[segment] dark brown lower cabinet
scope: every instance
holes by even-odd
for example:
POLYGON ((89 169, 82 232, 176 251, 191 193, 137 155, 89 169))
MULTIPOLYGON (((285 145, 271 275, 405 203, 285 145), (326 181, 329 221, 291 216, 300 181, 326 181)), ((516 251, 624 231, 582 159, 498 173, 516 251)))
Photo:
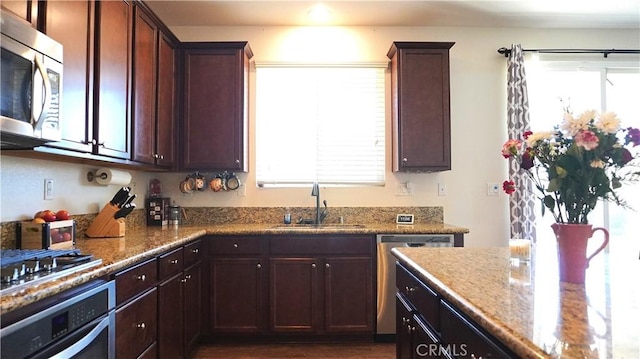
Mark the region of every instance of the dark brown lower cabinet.
POLYGON ((158 285, 158 309, 159 307, 158 319, 159 323, 158 328, 158 349, 160 358, 183 358, 184 338, 183 330, 184 326, 183 320, 184 316, 183 310, 184 306, 184 276, 181 272, 167 281, 163 282, 158 285))
POLYGON ((202 266, 200 262, 197 263, 184 270, 184 337, 185 355, 188 355, 195 347, 200 336, 202 329, 202 266))
POLYGON ((327 334, 356 333, 373 333, 373 323, 372 259, 368 257, 335 257, 282 258, 270 258, 270 331, 277 332, 327 334))
POLYGON ((420 280, 418 275, 412 272, 402 265, 397 265, 396 282, 399 290, 396 296, 396 328, 397 332, 396 343, 397 359, 422 358, 517 358, 515 354, 498 340, 470 319, 432 288, 420 280))
POLYGON ((116 310, 116 358, 136 358, 148 349, 152 345, 156 343, 157 323, 157 291, 154 287, 153 289, 144 294, 122 307, 116 310))
POLYGON ((212 333, 242 333, 247 334, 264 332, 265 326, 265 309, 266 305, 264 298, 265 269, 263 267, 261 258, 221 258, 215 257, 210 260, 210 281, 209 286, 210 290, 209 297, 210 312, 209 325, 212 333))
POLYGON ((318 330, 318 323, 319 309, 318 305, 319 297, 318 269, 319 258, 271 258, 270 263, 270 331, 278 333, 288 332, 311 333, 318 330))

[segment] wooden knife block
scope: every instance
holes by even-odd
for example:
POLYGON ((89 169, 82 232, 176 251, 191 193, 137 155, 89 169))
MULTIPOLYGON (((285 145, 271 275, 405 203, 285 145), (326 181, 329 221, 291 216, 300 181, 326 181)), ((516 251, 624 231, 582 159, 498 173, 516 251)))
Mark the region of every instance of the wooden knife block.
POLYGON ((121 237, 125 236, 125 223, 123 218, 114 219, 114 216, 119 208, 111 203, 107 203, 88 228, 85 233, 89 237, 121 237))

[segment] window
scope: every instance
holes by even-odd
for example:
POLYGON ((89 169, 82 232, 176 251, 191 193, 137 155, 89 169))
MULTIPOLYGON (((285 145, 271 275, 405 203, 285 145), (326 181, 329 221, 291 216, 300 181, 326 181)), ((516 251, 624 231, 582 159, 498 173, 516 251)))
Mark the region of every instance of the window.
POLYGON ((258 186, 305 186, 317 181, 324 185, 383 185, 385 166, 385 106, 384 75, 385 67, 377 65, 367 66, 312 66, 264 65, 256 64, 256 157, 257 169, 256 178, 258 186))

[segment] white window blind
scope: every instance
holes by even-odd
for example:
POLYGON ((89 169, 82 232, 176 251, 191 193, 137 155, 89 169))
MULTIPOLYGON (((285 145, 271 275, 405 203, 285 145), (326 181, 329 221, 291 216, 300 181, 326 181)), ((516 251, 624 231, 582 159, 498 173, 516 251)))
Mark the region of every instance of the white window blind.
POLYGON ((262 65, 256 64, 256 161, 257 169, 256 178, 258 186, 285 186, 308 185, 316 181, 324 185, 383 185, 385 164, 385 113, 384 68, 379 65, 339 66, 308 66, 262 65))

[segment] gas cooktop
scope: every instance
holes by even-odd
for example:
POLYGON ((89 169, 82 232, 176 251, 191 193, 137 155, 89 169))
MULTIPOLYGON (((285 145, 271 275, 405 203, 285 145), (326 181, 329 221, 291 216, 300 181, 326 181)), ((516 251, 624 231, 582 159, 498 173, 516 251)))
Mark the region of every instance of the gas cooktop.
POLYGON ((25 249, 11 249, 7 250, 0 250, 0 295, 4 295, 18 291, 30 286, 35 285, 80 271, 89 268, 96 266, 102 263, 102 259, 96 259, 91 255, 83 255, 78 249, 67 250, 25 249))

